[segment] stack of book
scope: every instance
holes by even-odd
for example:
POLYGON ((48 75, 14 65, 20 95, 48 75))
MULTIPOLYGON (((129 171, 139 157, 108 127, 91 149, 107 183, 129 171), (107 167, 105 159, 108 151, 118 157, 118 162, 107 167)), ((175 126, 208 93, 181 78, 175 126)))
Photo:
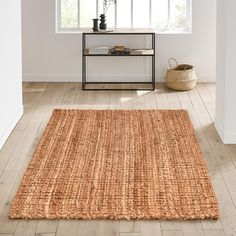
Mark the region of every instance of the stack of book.
POLYGON ((115 45, 117 46, 113 46, 115 47, 111 49, 111 55, 123 56, 131 54, 130 53, 130 49, 125 47, 124 45, 115 45))
POLYGON ((132 49, 131 52, 132 55, 150 55, 154 54, 154 50, 152 49, 132 49))
POLYGON ((89 50, 89 54, 98 54, 99 55, 100 54, 105 55, 109 54, 109 48, 107 47, 97 47, 95 48, 90 48, 89 50))
POLYGON ((122 56, 130 55, 130 49, 126 48, 123 50, 115 50, 113 47, 111 50, 111 55, 122 56))

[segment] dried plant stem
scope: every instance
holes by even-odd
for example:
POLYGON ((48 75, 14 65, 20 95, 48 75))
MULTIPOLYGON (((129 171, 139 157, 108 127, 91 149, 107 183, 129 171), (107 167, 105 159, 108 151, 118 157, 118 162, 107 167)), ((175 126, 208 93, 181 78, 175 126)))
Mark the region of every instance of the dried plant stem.
POLYGON ((106 14, 106 12, 107 12, 109 8, 112 3, 115 5, 117 4, 117 0, 103 0, 103 13, 106 14))

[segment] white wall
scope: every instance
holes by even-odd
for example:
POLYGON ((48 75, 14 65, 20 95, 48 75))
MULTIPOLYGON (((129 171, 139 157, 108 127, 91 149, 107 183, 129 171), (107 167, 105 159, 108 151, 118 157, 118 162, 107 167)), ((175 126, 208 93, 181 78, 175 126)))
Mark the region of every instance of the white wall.
MULTIPOLYGON (((23 13, 23 70, 24 80, 31 81, 80 81, 81 77, 81 34, 55 34, 55 0, 22 0, 23 13)), ((181 35, 165 34, 157 34, 157 77, 158 80, 163 79, 167 65, 168 58, 175 57, 181 62, 193 63, 196 67, 196 71, 200 79, 206 81, 215 81, 215 53, 216 41, 215 37, 216 31, 216 0, 193 0, 193 33, 181 35)), ((145 75, 149 72, 149 66, 148 59, 135 58, 113 58, 99 59, 99 64, 97 58, 95 63, 95 59, 90 59, 89 74, 91 79, 96 78, 105 77, 102 79, 119 79, 123 74, 130 80, 140 78, 141 80, 146 79, 145 75)), ((134 47, 139 43, 146 45, 146 40, 138 38, 129 38, 125 44, 129 47, 134 47)), ((124 43, 124 39, 120 38, 115 41, 112 39, 105 43, 112 46, 117 42, 124 43)), ((104 44, 94 40, 91 44, 99 46, 104 44)))
POLYGON ((236 16, 235 12, 236 6, 236 0, 218 0, 217 15, 217 75, 216 106, 216 116, 215 125, 224 143, 229 144, 236 144, 236 104, 235 106, 236 98, 236 94, 235 90, 236 86, 236 78, 235 74, 236 62, 235 58, 236 52, 236 29, 234 23, 236 20, 236 16))
POLYGON ((21 45, 21 0, 8 0, 6 1, 0 1, 0 67, 0 149, 4 143, 21 116, 23 112, 22 101, 22 86, 21 45))

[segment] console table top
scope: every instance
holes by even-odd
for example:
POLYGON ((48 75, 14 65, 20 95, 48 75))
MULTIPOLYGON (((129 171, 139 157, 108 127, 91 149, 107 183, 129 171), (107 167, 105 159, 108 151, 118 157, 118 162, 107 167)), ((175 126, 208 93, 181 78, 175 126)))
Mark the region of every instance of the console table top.
POLYGON ((137 34, 143 34, 141 35, 148 34, 155 34, 155 31, 152 29, 107 29, 109 30, 108 31, 109 32, 100 32, 102 31, 93 32, 92 30, 84 31, 83 34, 92 35, 97 35, 114 34, 130 34, 128 35, 137 34), (110 30, 111 30, 113 31, 109 31, 110 30))

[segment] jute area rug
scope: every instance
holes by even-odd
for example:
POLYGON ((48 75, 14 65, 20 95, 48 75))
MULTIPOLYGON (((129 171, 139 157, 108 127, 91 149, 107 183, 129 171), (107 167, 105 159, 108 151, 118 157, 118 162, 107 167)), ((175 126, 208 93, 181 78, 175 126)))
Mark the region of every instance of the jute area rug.
POLYGON ((219 211, 216 198, 211 185, 204 159, 187 112, 182 110, 131 110, 127 111, 119 110, 55 110, 41 140, 38 145, 14 200, 10 214, 10 218, 42 219, 218 219, 219 211))

